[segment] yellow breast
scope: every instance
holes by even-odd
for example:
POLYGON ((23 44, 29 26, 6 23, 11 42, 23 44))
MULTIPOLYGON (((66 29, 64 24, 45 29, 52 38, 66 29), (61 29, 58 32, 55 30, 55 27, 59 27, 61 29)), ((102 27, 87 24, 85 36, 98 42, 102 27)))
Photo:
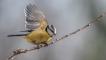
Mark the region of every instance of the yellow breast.
POLYGON ((34 44, 38 44, 46 42, 50 40, 51 38, 48 33, 44 30, 40 29, 37 29, 33 31, 32 32, 25 36, 22 37, 24 38, 29 42, 34 44))

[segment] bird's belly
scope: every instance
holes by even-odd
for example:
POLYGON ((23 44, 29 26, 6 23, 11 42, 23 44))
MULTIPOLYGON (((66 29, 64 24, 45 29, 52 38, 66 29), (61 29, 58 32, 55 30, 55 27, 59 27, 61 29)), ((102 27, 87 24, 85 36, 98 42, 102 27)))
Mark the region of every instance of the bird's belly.
POLYGON ((28 42, 35 44, 40 44, 46 42, 52 38, 48 35, 48 33, 44 31, 37 31, 39 32, 36 31, 34 32, 33 32, 24 37, 28 42))

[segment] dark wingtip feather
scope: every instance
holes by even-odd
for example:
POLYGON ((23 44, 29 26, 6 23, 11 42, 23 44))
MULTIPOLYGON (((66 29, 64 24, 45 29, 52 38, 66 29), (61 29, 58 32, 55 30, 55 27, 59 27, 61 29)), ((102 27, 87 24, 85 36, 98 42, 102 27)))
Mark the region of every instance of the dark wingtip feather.
POLYGON ((6 36, 9 37, 10 37, 10 35, 6 36))
POLYGON ((24 36, 28 34, 17 34, 15 35, 9 35, 6 37, 11 37, 20 36, 24 36))

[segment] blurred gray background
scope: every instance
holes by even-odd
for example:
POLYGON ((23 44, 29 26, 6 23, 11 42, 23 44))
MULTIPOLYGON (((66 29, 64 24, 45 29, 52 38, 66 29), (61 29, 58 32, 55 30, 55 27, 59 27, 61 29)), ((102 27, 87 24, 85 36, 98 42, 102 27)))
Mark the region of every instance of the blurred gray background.
MULTIPOLYGON (((77 29, 82 27, 87 24, 91 21, 95 19, 103 13, 106 12, 106 0, 0 0, 0 60, 5 60, 12 55, 12 48, 16 49, 19 48, 25 49, 30 48, 35 46, 29 43, 24 39, 20 37, 12 37, 8 38, 7 35, 12 34, 17 34, 22 33, 18 31, 20 31, 28 29, 24 27, 25 23, 24 8, 25 8, 27 4, 32 3, 30 4, 35 4, 44 14, 48 23, 54 25, 57 29, 57 36, 53 37, 52 41, 65 35, 76 30, 77 29)), ((106 16, 104 16, 104 17, 100 19, 101 20, 93 24, 87 28, 77 33, 54 44, 44 48, 41 48, 41 49, 28 52, 25 54, 21 54, 15 57, 15 60, 106 60, 106 16)))

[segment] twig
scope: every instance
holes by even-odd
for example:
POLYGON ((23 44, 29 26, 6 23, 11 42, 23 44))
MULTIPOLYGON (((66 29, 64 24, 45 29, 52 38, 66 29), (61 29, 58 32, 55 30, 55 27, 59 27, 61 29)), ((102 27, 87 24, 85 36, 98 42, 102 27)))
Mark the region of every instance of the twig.
MULTIPOLYGON (((61 40, 74 34, 84 29, 89 26, 93 23, 97 21, 99 21, 99 19, 106 15, 106 12, 104 13, 94 20, 92 21, 88 24, 79 29, 78 29, 75 31, 64 36, 58 39, 56 39, 56 40, 49 43, 47 44, 49 45, 54 44, 56 42, 61 40)), ((12 56, 7 59, 9 60, 13 60, 15 56, 22 53, 26 53, 26 52, 38 49, 43 48, 41 47, 46 47, 46 45, 45 44, 41 44, 39 47, 39 48, 37 46, 32 48, 26 49, 21 49, 19 48, 16 50, 13 49, 13 55, 12 56)))

